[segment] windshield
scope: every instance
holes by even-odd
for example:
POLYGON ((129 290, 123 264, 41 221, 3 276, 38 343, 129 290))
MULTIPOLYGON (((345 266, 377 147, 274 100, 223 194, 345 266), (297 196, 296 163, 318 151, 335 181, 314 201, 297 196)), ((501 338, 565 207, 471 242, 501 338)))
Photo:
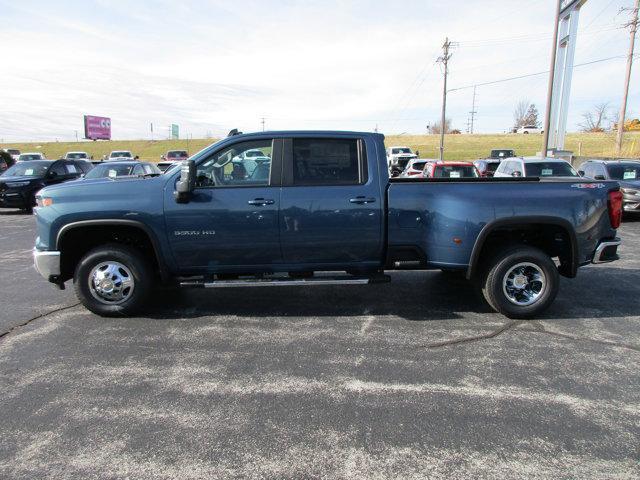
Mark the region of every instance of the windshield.
POLYGON ((611 178, 617 180, 640 180, 640 164, 617 164, 615 165, 608 165, 607 169, 611 178))
POLYGON ((42 160, 41 159, 43 158, 41 154, 23 154, 19 156, 19 161, 42 160))
POLYGON ((20 176, 43 177, 51 164, 49 161, 27 161, 25 162, 17 163, 4 172, 3 176, 7 177, 12 176, 20 176))
POLYGON ((185 151, 171 151, 167 153, 167 158, 187 158, 188 156, 187 152, 185 151))
POLYGON ((392 154, 411 154, 411 152, 410 148, 393 148, 392 150, 392 154))
POLYGON ((500 158, 513 157, 514 155, 514 151, 512 150, 492 150, 491 153, 491 158, 500 158))
POLYGON ((569 163, 563 162, 536 162, 534 163, 525 163, 525 171, 527 177, 578 177, 579 175, 573 169, 569 163))
POLYGON ((115 151, 110 154, 110 157, 114 158, 115 157, 124 157, 131 158, 132 156, 131 152, 125 151, 115 151))
POLYGON ((66 156, 67 159, 82 159, 87 158, 87 153, 77 152, 75 153, 68 153, 66 156))
POLYGON ((133 171, 136 165, 134 164, 101 164, 92 169, 85 177, 86 179, 97 178, 106 178, 104 177, 114 178, 133 175, 133 171))
POLYGON ((464 165, 455 165, 451 166, 447 165, 438 165, 434 170, 434 178, 473 178, 478 177, 477 171, 475 167, 471 165, 466 166, 464 165))

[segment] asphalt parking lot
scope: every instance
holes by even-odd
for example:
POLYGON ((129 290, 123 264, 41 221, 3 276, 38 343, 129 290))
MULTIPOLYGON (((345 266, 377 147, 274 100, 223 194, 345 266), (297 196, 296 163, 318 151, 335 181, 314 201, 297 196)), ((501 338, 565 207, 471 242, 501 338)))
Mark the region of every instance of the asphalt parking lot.
POLYGON ((543 319, 518 323, 489 312, 466 282, 436 272, 392 274, 392 284, 363 287, 198 290, 159 295, 145 318, 102 319, 79 307, 71 289, 61 292, 52 288, 32 270, 30 254, 34 236, 34 217, 1 210, 0 223, 0 478, 130 478, 134 479, 267 478, 639 478, 640 469, 640 221, 626 222, 620 232, 624 242, 619 263, 583 268, 576 280, 563 280, 559 297, 543 319))

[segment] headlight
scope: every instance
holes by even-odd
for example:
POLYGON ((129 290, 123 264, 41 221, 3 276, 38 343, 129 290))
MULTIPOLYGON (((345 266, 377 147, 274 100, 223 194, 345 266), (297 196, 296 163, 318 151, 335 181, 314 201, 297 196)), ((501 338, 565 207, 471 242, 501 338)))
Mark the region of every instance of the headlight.
POLYGON ((36 205, 39 207, 45 207, 49 206, 53 204, 53 199, 49 197, 42 197, 38 194, 36 197, 36 205))
POLYGON ((21 181, 17 182, 7 182, 7 184, 6 185, 11 188, 19 187, 23 187, 28 185, 32 182, 28 181, 21 181))

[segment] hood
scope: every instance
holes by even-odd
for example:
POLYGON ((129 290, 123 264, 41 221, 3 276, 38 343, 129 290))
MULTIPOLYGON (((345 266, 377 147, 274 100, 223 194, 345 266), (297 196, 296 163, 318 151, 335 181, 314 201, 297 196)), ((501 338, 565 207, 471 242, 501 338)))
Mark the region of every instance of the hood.
POLYGON ((124 177, 116 180, 108 178, 84 179, 79 179, 48 186, 41 190, 42 193, 54 196, 58 195, 67 196, 80 195, 90 197, 95 194, 97 199, 98 196, 126 196, 129 198, 133 198, 149 188, 156 188, 161 189, 166 177, 160 175, 156 177, 124 177))
POLYGON ((33 181, 42 180, 43 177, 25 176, 9 176, 4 175, 0 176, 0 182, 12 182, 29 181, 33 181))

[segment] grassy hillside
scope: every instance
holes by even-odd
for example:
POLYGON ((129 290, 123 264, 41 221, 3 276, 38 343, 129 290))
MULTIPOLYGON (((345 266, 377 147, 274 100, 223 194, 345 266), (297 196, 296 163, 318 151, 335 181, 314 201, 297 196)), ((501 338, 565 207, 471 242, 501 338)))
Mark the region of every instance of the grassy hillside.
MULTIPOLYGON (((192 140, 164 140, 152 141, 146 140, 124 141, 27 143, 9 144, 0 144, 2 148, 13 147, 25 152, 37 151, 44 152, 47 158, 58 158, 68 151, 78 150, 87 152, 97 159, 113 150, 130 150, 144 160, 158 161, 161 154, 172 149, 186 149, 192 154, 214 142, 214 139, 194 139, 192 140)), ((445 141, 445 158, 450 160, 463 159, 473 159, 486 156, 492 148, 513 148, 518 155, 534 155, 541 149, 542 135, 536 135, 496 134, 498 135, 447 135, 445 141)), ((568 134, 566 141, 566 148, 584 156, 614 156, 614 147, 615 135, 611 133, 593 134, 568 134)), ((435 135, 403 136, 386 136, 386 146, 397 145, 408 146, 420 152, 422 158, 435 158, 438 154, 439 137, 435 135)), ((626 133, 622 156, 640 158, 640 133, 626 133)))

